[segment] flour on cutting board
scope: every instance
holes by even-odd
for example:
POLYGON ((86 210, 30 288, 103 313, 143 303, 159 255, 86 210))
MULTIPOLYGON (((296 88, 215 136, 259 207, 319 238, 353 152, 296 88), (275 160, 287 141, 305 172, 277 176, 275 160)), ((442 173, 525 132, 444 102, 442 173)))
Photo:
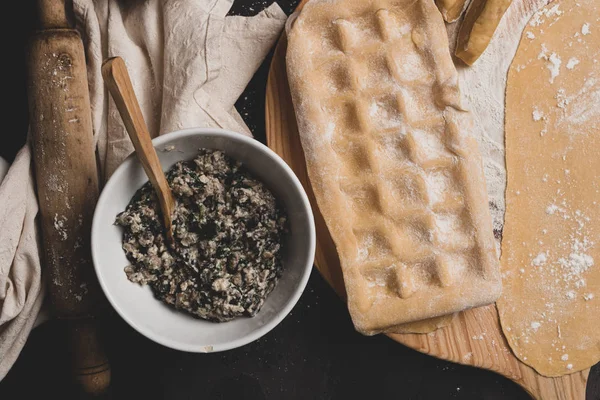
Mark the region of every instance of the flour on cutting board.
POLYGON ((547 19, 552 19, 549 24, 553 24, 555 20, 563 14, 563 11, 560 10, 560 4, 557 4, 549 8, 541 9, 539 12, 535 13, 530 22, 530 26, 539 26, 545 23, 547 19))
MULTIPOLYGON (((552 245, 537 254, 530 254, 532 258, 531 267, 544 267, 552 279, 548 282, 544 282, 548 290, 564 290, 560 288, 567 287, 565 294, 566 299, 572 300, 578 295, 584 296, 579 289, 584 289, 586 285, 585 272, 594 265, 595 260, 588 252, 596 244, 589 236, 587 226, 591 220, 580 210, 572 211, 566 200, 562 200, 560 207, 553 203, 546 208, 546 214, 550 216, 547 228, 543 228, 546 232, 564 221, 575 221, 573 227, 567 236, 558 240, 558 245, 552 245)), ((553 303, 549 308, 549 312, 554 307, 553 303)), ((541 241, 541 246, 545 242, 541 241)))
MULTIPOLYGON (((501 239, 504 222, 506 175, 504 139, 504 125, 505 93, 508 70, 515 54, 524 28, 536 11, 547 4, 549 0, 534 0, 524 4, 516 1, 512 3, 499 25, 487 49, 476 63, 471 67, 461 65, 457 66, 463 99, 467 108, 472 111, 475 121, 474 133, 479 142, 482 154, 495 236, 499 245, 501 239)), ((531 20, 531 24, 541 24, 549 18, 561 17, 563 13, 558 3, 549 10, 537 13, 531 20)), ((455 43, 456 34, 460 24, 456 23, 448 25, 450 43, 455 43)), ((530 33, 525 36, 530 41, 536 38, 536 34, 530 33)), ((536 114, 535 118, 543 118, 542 114, 536 114)))
POLYGON ((587 35, 590 34, 590 25, 589 23, 585 23, 582 27, 581 32, 583 35, 587 35))
POLYGON ((574 69, 576 65, 577 65, 581 62, 575 57, 573 57, 569 59, 567 63, 566 68, 570 70, 574 69))
POLYGON ((533 120, 535 121, 539 121, 543 119, 545 114, 536 107, 533 111, 532 114, 533 120))
MULTIPOLYGON (((528 25, 537 26, 552 25, 565 15, 560 4, 534 12, 547 4, 549 0, 538 0, 531 3, 530 9, 524 12, 524 5, 513 2, 500 24, 487 50, 473 67, 457 66, 464 101, 468 109, 472 111, 476 122, 474 132, 479 142, 482 153, 495 235, 500 243, 504 223, 506 175, 504 140, 504 102, 506 83, 506 75, 518 46, 523 28, 528 25)), ((584 86, 581 93, 566 94, 564 88, 557 88, 556 98, 558 107, 565 109, 565 115, 571 115, 570 123, 581 123, 592 114, 600 111, 599 103, 582 101, 582 93, 590 89, 584 86), (577 107, 570 104, 577 101, 577 107)), ((564 58, 558 51, 548 48, 548 44, 541 43, 539 57, 545 61, 548 79, 552 84, 562 74, 572 72, 582 63, 577 57, 564 58)), ((532 118, 540 123, 539 135, 543 137, 547 133, 546 116, 541 109, 537 108, 532 111, 532 118)), ((586 22, 576 34, 580 37, 591 34, 592 22, 586 22)), ((448 28, 450 43, 453 43, 459 24, 450 24, 448 28)), ((538 36, 532 32, 526 32, 524 37, 533 42, 538 36)), ((600 91, 590 98, 600 101, 600 91)), ((585 84, 590 87, 592 81, 585 84)), ((529 65, 522 65, 523 70, 529 65)))
MULTIPOLYGON (((575 222, 569 234, 559 240, 557 246, 553 245, 536 254, 530 253, 532 270, 521 269, 520 274, 531 275, 531 279, 527 280, 529 285, 540 285, 546 293, 562 293, 562 296, 555 296, 545 304, 544 308, 537 314, 537 319, 524 324, 518 340, 526 344, 535 340, 530 336, 536 333, 545 324, 556 324, 556 335, 551 344, 556 352, 564 351, 567 347, 562 340, 561 323, 566 320, 562 310, 569 308, 571 304, 580 299, 591 302, 594 298, 594 294, 589 292, 586 272, 595 265, 595 260, 589 252, 596 243, 588 236, 588 225, 592 222, 581 210, 573 210, 563 199, 558 206, 552 202, 546 209, 546 213, 549 217, 546 231, 566 220, 575 222), (544 269, 543 275, 547 279, 540 279, 540 275, 535 269, 544 269)), ((568 370, 573 369, 573 364, 565 362, 564 367, 568 370)), ((570 356, 566 353, 561 356, 561 360, 566 362, 570 356)))
POLYGON ((541 51, 539 55, 538 54, 538 59, 542 59, 546 60, 546 67, 550 72, 551 75, 549 79, 550 83, 554 83, 557 76, 559 76, 562 63, 561 57, 554 52, 550 52, 543 42, 541 46, 541 51))

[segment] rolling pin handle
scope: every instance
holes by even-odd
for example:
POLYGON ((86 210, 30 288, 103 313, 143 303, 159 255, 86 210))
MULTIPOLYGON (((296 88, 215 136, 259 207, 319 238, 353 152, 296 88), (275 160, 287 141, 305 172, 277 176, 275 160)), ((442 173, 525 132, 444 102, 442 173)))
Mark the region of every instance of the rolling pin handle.
POLYGON ((37 4, 39 20, 39 25, 41 29, 59 29, 70 28, 73 26, 69 22, 68 16, 72 8, 72 0, 37 0, 37 4))
POLYGON ((110 366, 98 339, 95 319, 91 317, 87 317, 68 320, 69 338, 72 354, 72 361, 74 377, 79 384, 81 388, 86 394, 94 396, 100 396, 106 394, 110 386, 111 374, 110 366))

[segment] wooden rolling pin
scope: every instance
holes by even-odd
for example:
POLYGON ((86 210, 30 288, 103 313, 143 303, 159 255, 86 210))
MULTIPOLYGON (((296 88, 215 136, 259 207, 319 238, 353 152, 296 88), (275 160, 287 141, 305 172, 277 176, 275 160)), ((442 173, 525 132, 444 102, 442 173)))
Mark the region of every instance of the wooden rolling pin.
POLYGON ((91 261, 90 242, 91 222, 99 191, 84 51, 80 35, 68 25, 65 0, 38 0, 41 29, 33 34, 28 61, 28 93, 30 117, 30 139, 33 150, 43 248, 42 258, 48 285, 49 294, 56 314, 68 327, 70 334, 69 341, 75 377, 85 392, 94 395, 104 393, 108 388, 110 380, 110 367, 96 335, 94 309, 102 300, 91 261))

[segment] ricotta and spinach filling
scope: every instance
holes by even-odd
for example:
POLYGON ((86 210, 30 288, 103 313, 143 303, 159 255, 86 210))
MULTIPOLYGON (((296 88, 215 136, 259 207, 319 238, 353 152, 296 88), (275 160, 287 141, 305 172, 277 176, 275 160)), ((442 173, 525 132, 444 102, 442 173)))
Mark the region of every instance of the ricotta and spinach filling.
POLYGON ((161 219, 158 202, 150 181, 137 191, 125 211, 116 216, 116 224, 124 228, 122 246, 130 263, 124 270, 130 281, 150 286, 156 298, 195 317, 220 322, 243 316, 254 316, 260 309, 282 274, 282 241, 288 224, 285 212, 269 189, 261 182, 253 177, 243 165, 220 151, 201 149, 195 160, 178 162, 166 175, 176 201, 173 217, 173 233, 175 243, 171 246, 167 243, 161 219))

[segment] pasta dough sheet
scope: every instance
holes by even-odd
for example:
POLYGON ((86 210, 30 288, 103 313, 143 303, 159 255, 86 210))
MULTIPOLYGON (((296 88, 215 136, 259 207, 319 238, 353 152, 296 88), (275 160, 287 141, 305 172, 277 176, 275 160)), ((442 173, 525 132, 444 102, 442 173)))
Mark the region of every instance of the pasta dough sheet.
POLYGON ((586 369, 600 361, 600 54, 600 3, 595 0, 565 0, 551 3, 533 17, 523 34, 520 46, 509 73, 506 103, 506 154, 508 181, 506 196, 507 209, 502 248, 503 293, 497 304, 504 333, 516 356, 544 376, 558 376, 586 369))

